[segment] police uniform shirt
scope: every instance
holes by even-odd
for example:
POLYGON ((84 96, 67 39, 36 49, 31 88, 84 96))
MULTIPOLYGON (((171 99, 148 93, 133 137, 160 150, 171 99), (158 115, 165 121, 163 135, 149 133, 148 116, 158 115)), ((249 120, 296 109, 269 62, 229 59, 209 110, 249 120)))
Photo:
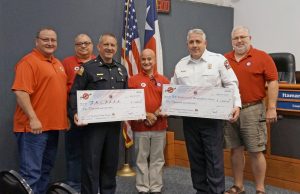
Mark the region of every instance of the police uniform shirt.
POLYGON ((176 65, 174 75, 171 79, 171 84, 182 85, 196 86, 207 87, 219 87, 232 88, 234 92, 234 106, 241 107, 241 101, 238 88, 238 82, 237 78, 229 64, 227 60, 223 55, 205 50, 203 54, 200 59, 192 59, 190 55, 181 59, 176 65))
POLYGON ((77 111, 77 96, 76 94, 77 90, 102 90, 123 89, 127 89, 128 87, 127 83, 128 79, 127 71, 125 67, 119 63, 113 60, 112 64, 105 64, 99 55, 96 59, 92 60, 81 66, 81 67, 78 71, 72 87, 70 93, 70 105, 72 110, 73 116, 77 111))

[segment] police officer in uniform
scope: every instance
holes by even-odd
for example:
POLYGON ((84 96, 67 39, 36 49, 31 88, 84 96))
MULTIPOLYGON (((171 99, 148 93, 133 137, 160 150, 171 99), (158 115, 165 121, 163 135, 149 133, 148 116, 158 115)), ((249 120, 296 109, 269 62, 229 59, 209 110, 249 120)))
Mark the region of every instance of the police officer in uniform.
MULTIPOLYGON (((223 194, 225 189, 224 167, 223 158, 223 120, 201 118, 187 117, 183 117, 183 127, 191 170, 191 174, 193 186, 197 191, 197 194, 223 194)), ((239 115, 241 103, 238 87, 238 81, 226 58, 220 54, 210 52, 206 49, 207 43, 205 33, 200 29, 193 29, 188 32, 187 39, 187 44, 190 55, 181 59, 176 65, 174 75, 171 80, 172 85, 173 84, 208 87, 219 87, 232 88, 234 93, 234 106, 232 110, 232 115, 230 122, 236 121, 239 115)))
POLYGON ((78 120, 77 111, 77 107, 76 90, 101 90, 122 89, 126 89, 128 77, 125 67, 118 63, 113 58, 117 50, 117 42, 116 37, 112 34, 107 33, 102 35, 97 46, 100 55, 95 59, 90 61, 81 67, 76 77, 70 93, 70 104, 74 118, 75 125, 83 126, 82 149, 81 190, 81 194, 97 194, 99 188, 101 194, 111 194, 115 193, 116 185, 116 175, 118 162, 120 126, 120 122, 110 122, 87 124, 82 123, 78 120))

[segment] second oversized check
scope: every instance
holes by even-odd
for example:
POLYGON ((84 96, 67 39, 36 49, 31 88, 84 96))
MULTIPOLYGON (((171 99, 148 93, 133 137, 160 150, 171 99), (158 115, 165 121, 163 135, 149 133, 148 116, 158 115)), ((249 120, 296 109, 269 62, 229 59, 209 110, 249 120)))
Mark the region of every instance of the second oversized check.
POLYGON ((233 93, 231 89, 227 88, 206 88, 194 86, 178 85, 163 85, 162 111, 168 115, 208 118, 228 120, 231 116, 231 112, 233 107, 233 93))
POLYGON ((87 90, 77 91, 77 107, 79 120, 82 122, 87 123, 109 122, 114 121, 134 120, 145 119, 146 117, 145 107, 144 90, 142 89, 122 89, 120 90, 87 90))

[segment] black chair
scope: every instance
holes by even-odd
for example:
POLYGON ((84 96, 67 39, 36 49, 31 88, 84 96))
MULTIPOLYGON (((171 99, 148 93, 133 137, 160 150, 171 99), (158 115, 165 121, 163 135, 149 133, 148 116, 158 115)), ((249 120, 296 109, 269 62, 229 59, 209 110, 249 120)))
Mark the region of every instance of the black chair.
POLYGON ((296 69, 295 64, 295 58, 293 54, 289 53, 270 53, 270 55, 274 61, 276 65, 278 73, 278 81, 283 81, 291 84, 295 84, 296 82, 296 77, 295 73, 296 69))
POLYGON ((29 185, 26 182, 16 171, 12 170, 6 170, 0 172, 0 194, 33 194, 33 192, 29 185))
POLYGON ((295 72, 296 76, 296 83, 300 83, 300 71, 297 71, 295 72))
POLYGON ((80 194, 77 191, 68 185, 64 183, 58 182, 54 183, 48 188, 48 189, 46 193, 47 194, 80 194))

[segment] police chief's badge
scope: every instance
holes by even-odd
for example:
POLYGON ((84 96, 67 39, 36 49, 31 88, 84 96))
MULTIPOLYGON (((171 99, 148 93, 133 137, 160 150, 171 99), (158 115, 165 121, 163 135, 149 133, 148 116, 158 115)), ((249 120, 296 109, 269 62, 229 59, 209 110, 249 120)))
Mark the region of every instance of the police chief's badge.
POLYGON ((227 70, 231 68, 230 64, 229 64, 228 60, 225 60, 224 65, 227 70))
POLYGON ((84 71, 84 67, 82 65, 79 70, 77 72, 78 75, 82 76, 82 75, 84 71))
POLYGON ((118 72, 122 77, 123 75, 121 68, 118 68, 118 72))
POLYGON ((208 69, 212 69, 212 64, 208 64, 208 69))

